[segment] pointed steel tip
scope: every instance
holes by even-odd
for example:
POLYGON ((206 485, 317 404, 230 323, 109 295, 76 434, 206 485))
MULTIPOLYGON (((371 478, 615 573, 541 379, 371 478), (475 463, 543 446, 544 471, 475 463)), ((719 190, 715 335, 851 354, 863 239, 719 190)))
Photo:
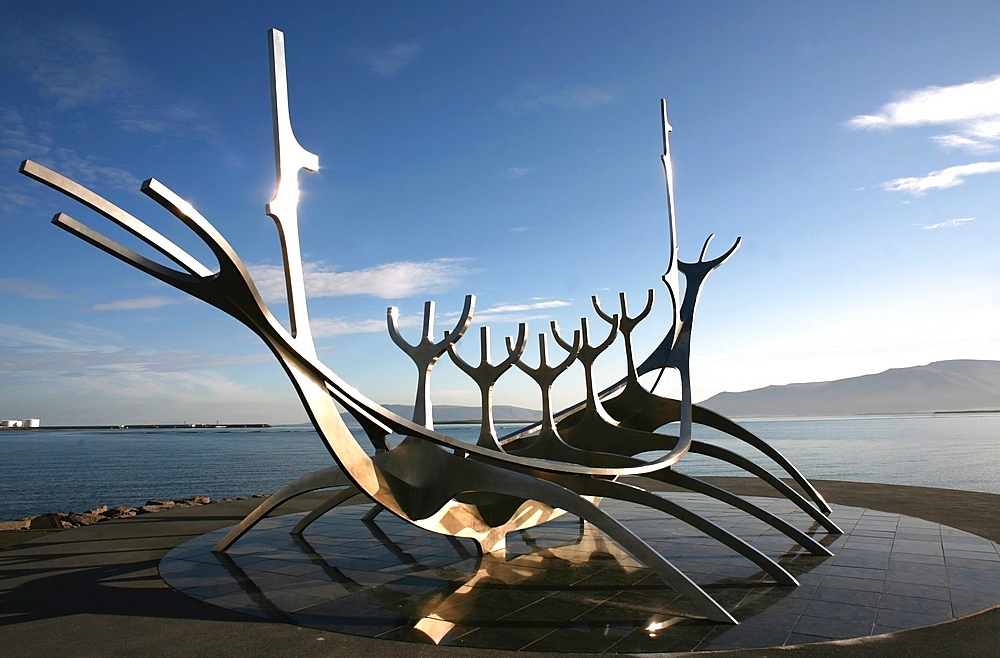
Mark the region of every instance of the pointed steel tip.
POLYGON ((662 129, 663 151, 664 156, 669 155, 669 145, 668 136, 672 129, 670 122, 669 124, 667 101, 665 98, 661 98, 661 109, 662 129))

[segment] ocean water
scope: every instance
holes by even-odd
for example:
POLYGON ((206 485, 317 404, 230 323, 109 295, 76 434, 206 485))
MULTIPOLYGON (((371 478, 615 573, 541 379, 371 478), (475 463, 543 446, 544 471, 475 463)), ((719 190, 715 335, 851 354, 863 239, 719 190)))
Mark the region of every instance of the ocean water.
MULTIPOLYGON (((312 427, 304 425, 245 429, 59 430, 0 432, 0 520, 51 512, 84 511, 102 505, 141 505, 149 499, 171 499, 203 494, 215 498, 272 492, 303 474, 334 464, 312 427)), ((942 414, 905 416, 746 420, 741 423, 783 453, 809 478, 849 480, 938 487, 1000 493, 1000 414, 942 414)), ((740 475, 743 471, 696 455, 687 455, 677 469, 693 475, 740 475)), ((714 442, 752 457, 760 454, 733 438, 696 426, 695 438, 714 442)), ((473 441, 479 428, 466 425, 440 425, 438 431, 473 441)), ((498 427, 501 434, 516 427, 498 427)))

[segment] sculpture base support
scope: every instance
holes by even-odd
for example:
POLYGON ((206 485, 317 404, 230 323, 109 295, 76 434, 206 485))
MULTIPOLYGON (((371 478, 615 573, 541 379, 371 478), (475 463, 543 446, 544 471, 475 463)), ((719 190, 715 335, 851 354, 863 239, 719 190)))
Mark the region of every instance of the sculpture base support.
MULTIPOLYGON (((231 560, 205 559, 228 528, 199 537, 180 546, 161 560, 160 573, 169 585, 216 605, 233 607, 258 616, 340 632, 403 641, 478 648, 626 653, 702 650, 755 646, 858 637, 950 620, 1000 603, 1000 547, 986 539, 921 519, 838 505, 832 515, 845 535, 814 534, 838 555, 814 555, 762 521, 735 521, 730 506, 693 494, 672 492, 666 495, 721 525, 739 522, 756 545, 809 585, 797 588, 777 585, 744 557, 718 550, 719 544, 682 523, 610 499, 601 504, 650 538, 667 559, 682 565, 742 622, 739 626, 709 623, 692 605, 598 530, 570 516, 507 537, 506 555, 477 554, 474 541, 429 533, 386 513, 374 523, 361 522, 362 506, 335 507, 313 523, 301 537, 288 534, 302 515, 267 518, 230 550, 231 560), (258 553, 270 555, 288 565, 246 559, 258 553), (850 583, 858 583, 850 603, 839 603, 850 583), (976 556, 934 561, 928 554, 936 550, 941 555, 976 556), (273 577, 276 567, 288 576, 278 584, 273 577), (975 579, 966 577, 972 559, 976 562, 975 579), (316 585, 321 578, 331 581, 326 588, 316 585)), ((799 525, 806 516, 782 499, 754 497, 749 500, 791 523, 799 525)))

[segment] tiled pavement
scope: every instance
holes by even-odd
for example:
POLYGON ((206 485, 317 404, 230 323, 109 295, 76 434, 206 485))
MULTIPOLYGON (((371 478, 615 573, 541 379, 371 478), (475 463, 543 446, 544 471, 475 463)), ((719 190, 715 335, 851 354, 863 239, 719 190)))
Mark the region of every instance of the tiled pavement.
MULTIPOLYGON (((158 566, 165 553, 191 539, 234 524, 248 512, 255 501, 237 501, 169 511, 128 520, 57 532, 0 552, 0 654, 22 657, 76 656, 274 656, 378 658, 445 658, 470 655, 476 658, 507 658, 511 651, 395 641, 313 629, 217 607, 170 589, 158 575, 158 566)), ((926 658, 995 655, 1000 644, 1000 606, 946 623, 842 641, 812 642, 791 647, 722 649, 711 655, 728 658, 781 655, 796 658, 878 658, 913 654, 926 658)), ((814 481, 837 511, 850 506, 901 514, 1000 541, 1000 496, 984 493, 860 482, 814 481)), ((994 585, 977 570, 981 551, 941 544, 946 567, 951 559, 973 559, 966 563, 954 562, 956 583, 973 580, 967 591, 992 590, 994 585)), ((918 578, 918 584, 901 580, 895 591, 884 591, 879 598, 886 612, 910 600, 896 601, 892 595, 942 601, 944 592, 918 578)), ((750 478, 711 478, 714 483, 743 495, 767 496, 772 489, 750 478)), ((305 496, 283 506, 279 513, 305 512, 324 499, 323 494, 305 496)), ((863 591, 837 587, 847 592, 830 592, 831 603, 872 601, 863 591)), ((801 620, 808 615, 794 612, 779 614, 771 608, 751 616, 763 627, 790 614, 801 620)), ((901 562, 918 562, 920 553, 909 551, 901 562)), ((889 571, 899 573, 890 549, 889 571)), ((941 535, 961 536, 946 528, 941 535)), ((886 532, 885 528, 869 528, 869 532, 886 532)), ((544 655, 526 649, 524 655, 544 655)))
POLYGON ((1000 604, 1000 559, 996 543, 933 521, 837 504, 833 517, 846 534, 830 535, 784 499, 754 498, 757 503, 810 533, 834 552, 834 557, 811 556, 783 535, 749 516, 693 494, 664 494, 729 529, 781 563, 801 582, 799 587, 777 586, 757 566, 679 521, 655 511, 607 500, 602 505, 708 591, 742 622, 738 627, 700 620, 694 607, 589 525, 567 518, 509 537, 506 557, 478 556, 473 542, 429 534, 384 513, 373 524, 361 521, 362 510, 352 506, 331 511, 299 538, 288 534, 299 514, 268 519, 221 557, 209 551, 226 529, 199 536, 175 548, 160 563, 161 577, 176 590, 216 606, 276 621, 339 633, 444 646, 559 652, 664 652, 791 645, 874 635, 949 621, 1000 604))

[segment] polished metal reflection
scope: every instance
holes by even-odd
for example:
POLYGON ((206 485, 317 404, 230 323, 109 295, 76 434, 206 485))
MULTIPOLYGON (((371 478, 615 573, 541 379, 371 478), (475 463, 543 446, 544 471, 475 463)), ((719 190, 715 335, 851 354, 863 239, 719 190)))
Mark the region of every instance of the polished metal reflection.
POLYGON ((596 314, 608 325, 606 337, 592 343, 587 319, 568 341, 553 323, 551 333, 566 354, 554 364, 548 363, 547 334, 539 334, 539 366, 528 366, 523 359, 527 330, 523 325, 516 340, 507 339, 507 357, 497 365, 490 364, 488 331, 482 332, 480 366, 465 363, 454 348, 474 319, 474 296, 468 296, 455 328, 435 342, 433 301, 425 305, 421 340, 411 345, 400 335, 397 309, 387 311, 390 338, 413 359, 419 373, 413 420, 395 414, 359 393, 318 360, 309 324, 299 241, 297 209, 299 169, 316 171, 319 159, 298 144, 292 131, 288 103, 283 34, 270 31, 272 93, 277 171, 277 190, 266 210, 276 223, 285 265, 289 328, 285 328, 269 310, 241 258, 216 229, 189 204, 153 178, 143 184, 142 191, 193 231, 207 245, 219 263, 217 271, 207 267, 144 223, 80 185, 36 163, 25 160, 20 171, 78 201, 115 222, 182 269, 152 261, 60 212, 53 220, 56 225, 130 265, 231 315, 261 338, 283 367, 337 466, 301 477, 267 500, 217 544, 215 551, 224 551, 283 501, 313 490, 348 485, 296 525, 297 535, 325 512, 357 495, 367 496, 375 505, 417 526, 446 536, 475 538, 483 552, 502 553, 508 533, 529 528, 568 513, 588 521, 689 600, 711 620, 738 623, 723 606, 628 527, 598 506, 602 497, 626 501, 680 519, 756 564, 778 584, 795 585, 795 578, 763 552, 700 515, 619 477, 642 475, 713 497, 767 522, 816 555, 829 552, 808 535, 738 496, 677 472, 676 467, 690 450, 728 462, 764 479, 833 534, 840 530, 828 517, 829 507, 811 484, 785 458, 759 438, 729 420, 691 403, 690 344, 696 304, 706 278, 737 251, 739 239, 722 255, 706 260, 710 235, 696 262, 679 261, 666 103, 661 107, 670 245, 664 279, 671 309, 671 325, 655 350, 636 366, 631 335, 653 306, 652 289, 641 312, 630 317, 624 293, 620 293, 620 313, 606 314, 594 297, 596 314), (445 352, 476 382, 482 393, 482 429, 476 445, 434 431, 430 389, 432 368, 445 352), (498 378, 514 366, 533 378, 541 392, 542 421, 498 440, 492 421, 492 389, 498 378), (757 449, 797 482, 811 502, 764 468, 738 454, 691 438, 695 421, 720 429, 757 449), (584 366, 586 400, 557 414, 551 404, 551 385, 577 360, 584 366), (626 373, 618 383, 599 392, 594 379, 594 364, 622 334, 625 347, 626 373), (639 382, 640 375, 675 370, 680 382, 680 401, 659 396, 639 382), (338 404, 360 423, 377 454, 370 457, 343 423, 338 404), (678 436, 657 435, 656 429, 679 420, 678 436), (663 453, 652 460, 639 457, 652 449, 663 453), (404 438, 390 447, 386 439, 392 433, 404 438))

